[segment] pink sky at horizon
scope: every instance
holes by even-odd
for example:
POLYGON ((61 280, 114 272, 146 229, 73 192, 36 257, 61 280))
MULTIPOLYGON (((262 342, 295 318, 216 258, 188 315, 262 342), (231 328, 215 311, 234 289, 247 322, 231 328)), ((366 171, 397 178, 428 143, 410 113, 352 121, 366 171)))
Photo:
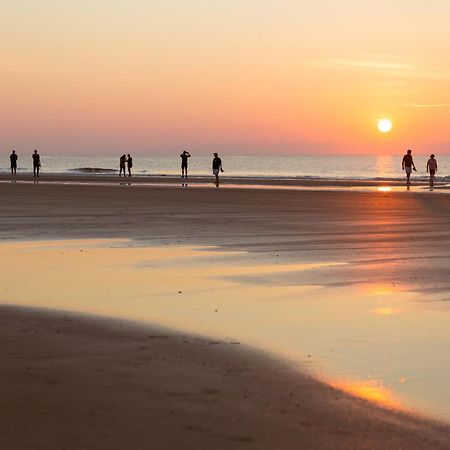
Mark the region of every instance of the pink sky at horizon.
POLYGON ((39 0, 31 4, 23 0, 5 0, 0 7, 4 24, 0 30, 2 59, 0 70, 0 151, 39 149, 48 154, 108 154, 124 150, 139 154, 164 154, 188 148, 198 153, 209 153, 215 150, 232 154, 401 153, 409 146, 419 153, 450 153, 450 138, 447 131, 450 117, 450 4, 447 0, 434 0, 431 5, 422 0, 382 0, 372 5, 363 5, 357 0, 307 2, 290 0, 230 1, 216 4, 202 0, 169 0, 160 5, 142 0, 126 2, 115 0, 67 1, 39 0), (391 133, 381 134, 376 127, 377 119, 390 118, 394 126, 391 133))

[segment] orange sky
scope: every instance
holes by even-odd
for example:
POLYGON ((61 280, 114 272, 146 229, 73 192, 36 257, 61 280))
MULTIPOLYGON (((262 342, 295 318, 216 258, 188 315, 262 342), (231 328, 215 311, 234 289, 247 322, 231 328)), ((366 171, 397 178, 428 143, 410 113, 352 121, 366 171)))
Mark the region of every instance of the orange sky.
POLYGON ((44 154, 114 154, 125 149, 137 153, 160 154, 177 151, 183 146, 201 154, 215 149, 229 153, 293 154, 298 153, 402 153, 407 146, 419 153, 450 153, 450 138, 447 131, 450 115, 450 1, 381 0, 369 6, 357 0, 332 1, 256 0, 217 2, 202 0, 168 0, 159 5, 143 0, 125 2, 117 0, 39 1, 5 0, 0 8, 3 23, 0 42, 2 61, 0 68, 0 146, 2 152, 29 150, 36 147, 44 154), (389 135, 381 135, 376 128, 377 119, 389 117, 395 126, 389 135))

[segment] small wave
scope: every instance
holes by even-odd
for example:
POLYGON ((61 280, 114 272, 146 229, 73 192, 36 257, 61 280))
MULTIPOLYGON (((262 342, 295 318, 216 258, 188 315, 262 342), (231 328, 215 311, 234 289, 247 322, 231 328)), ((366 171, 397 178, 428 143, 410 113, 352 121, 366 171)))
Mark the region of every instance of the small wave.
POLYGON ((99 174, 103 173, 107 174, 111 173, 115 173, 118 171, 114 169, 99 168, 95 167, 82 167, 84 168, 79 168, 69 169, 69 172, 86 173, 99 173, 99 174))

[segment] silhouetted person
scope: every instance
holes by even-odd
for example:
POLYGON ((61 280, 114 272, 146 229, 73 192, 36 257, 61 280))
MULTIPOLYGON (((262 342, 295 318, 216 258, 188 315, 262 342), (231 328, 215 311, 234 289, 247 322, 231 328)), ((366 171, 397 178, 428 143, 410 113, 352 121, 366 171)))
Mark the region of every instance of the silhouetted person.
POLYGON ((181 160, 181 164, 182 178, 185 176, 187 179, 188 177, 188 158, 192 157, 188 151, 183 151, 181 155, 180 153, 181 160))
POLYGON ((405 154, 402 161, 402 170, 404 170, 406 174, 407 180, 407 184, 410 184, 410 176, 412 172, 412 170, 416 171, 412 156, 412 150, 407 150, 406 156, 405 154))
POLYGON ((18 156, 15 152, 14 150, 13 150, 10 156, 11 175, 14 176, 16 175, 17 165, 18 156))
POLYGON ((126 159, 128 172, 130 178, 132 176, 131 171, 131 170, 133 166, 133 160, 130 154, 128 154, 126 159))
POLYGON ((33 168, 33 176, 35 177, 39 177, 39 173, 41 165, 40 156, 37 151, 38 150, 34 150, 34 153, 32 154, 33 168))
POLYGON ((120 169, 119 172, 119 176, 122 176, 122 172, 125 177, 126 175, 125 169, 126 161, 126 155, 124 154, 120 157, 119 161, 119 165, 120 169))
POLYGON ((222 167, 222 163, 221 159, 218 155, 218 153, 213 153, 214 157, 212 163, 212 169, 213 173, 215 176, 215 183, 218 188, 219 186, 219 173, 224 171, 222 167))
POLYGON ((430 179, 429 181, 431 189, 434 185, 434 178, 436 173, 438 169, 438 166, 437 161, 434 154, 431 154, 429 159, 427 163, 427 173, 431 174, 430 175, 430 179))

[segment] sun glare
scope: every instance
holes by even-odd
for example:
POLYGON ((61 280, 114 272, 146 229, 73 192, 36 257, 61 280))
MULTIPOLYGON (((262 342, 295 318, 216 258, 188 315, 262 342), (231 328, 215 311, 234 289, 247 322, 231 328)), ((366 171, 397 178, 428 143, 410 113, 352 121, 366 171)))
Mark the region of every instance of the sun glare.
POLYGON ((383 133, 387 133, 391 131, 392 127, 392 122, 388 119, 380 119, 378 122, 377 126, 379 131, 383 133))

